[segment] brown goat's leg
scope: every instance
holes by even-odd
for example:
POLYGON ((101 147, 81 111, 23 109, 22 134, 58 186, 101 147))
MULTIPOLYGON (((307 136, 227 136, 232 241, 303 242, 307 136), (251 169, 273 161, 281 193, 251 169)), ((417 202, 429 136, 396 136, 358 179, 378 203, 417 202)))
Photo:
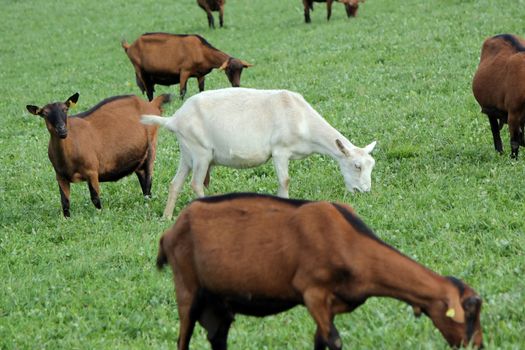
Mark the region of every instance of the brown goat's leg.
POLYGON ((164 212, 163 217, 166 219, 171 220, 175 206, 175 203, 178 195, 191 168, 184 159, 184 155, 182 155, 179 163, 179 167, 176 174, 170 184, 167 202, 164 212))
POLYGON ((61 204, 63 212, 64 217, 70 217, 70 182, 57 176, 57 182, 58 182, 61 199, 61 204))
POLYGON ((140 169, 135 172, 139 181, 143 195, 146 197, 150 195, 150 193, 148 193, 147 183, 147 179, 146 172, 144 169, 140 169))
POLYGON ((305 23, 311 23, 310 12, 309 14, 310 7, 310 3, 309 5, 308 0, 303 0, 304 9, 304 13, 305 23))
POLYGON ((197 319, 196 314, 197 305, 195 305, 196 298, 185 286, 178 272, 174 277, 175 281, 177 305, 180 323, 179 324, 178 350, 188 350, 189 348, 190 341, 195 325, 197 319))
POLYGON ((99 194, 100 194, 99 182, 97 173, 93 173, 89 175, 88 176, 88 185, 92 202, 97 209, 101 209, 101 203, 99 194))
POLYGON ((333 0, 328 0, 326 1, 327 5, 327 21, 330 20, 332 12, 332 4, 333 0))
POLYGON ((220 26, 222 29, 223 25, 224 8, 224 4, 223 2, 220 6, 219 13, 220 26))
POLYGON ((492 134, 493 136, 494 146, 497 152, 502 153, 503 149, 502 142, 500 134, 500 129, 498 123, 498 117, 492 114, 488 115, 490 125, 491 127, 492 134))
POLYGON ((520 124, 518 120, 519 114, 515 113, 509 112, 508 119, 509 128, 511 145, 511 157, 517 159, 519 150, 520 142, 520 124))
POLYGON ((198 78, 198 87, 200 92, 204 91, 205 87, 205 76, 201 76, 199 77, 198 78))
POLYGON ((230 315, 229 311, 218 305, 212 304, 214 305, 207 305, 203 310, 199 318, 199 323, 208 331, 207 338, 211 345, 212 350, 227 350, 227 339, 229 330, 233 319, 230 315))
POLYGON ((187 71, 181 71, 180 76, 180 86, 179 84, 180 92, 180 96, 181 100, 183 100, 187 90, 187 80, 189 79, 190 75, 191 74, 187 71))
POLYGON ((316 350, 321 350, 326 345, 330 350, 338 350, 342 349, 342 343, 338 332, 333 323, 333 315, 330 310, 330 302, 331 296, 325 289, 313 287, 306 290, 303 294, 303 300, 309 312, 317 324, 317 328, 314 345, 316 350))

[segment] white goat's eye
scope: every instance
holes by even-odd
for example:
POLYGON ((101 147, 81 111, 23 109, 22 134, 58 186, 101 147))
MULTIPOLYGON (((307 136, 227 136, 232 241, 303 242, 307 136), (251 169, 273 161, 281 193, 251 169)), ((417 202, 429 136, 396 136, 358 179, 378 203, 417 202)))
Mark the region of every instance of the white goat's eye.
POLYGON ((359 164, 354 164, 356 169, 359 170, 361 170, 361 165, 359 164))

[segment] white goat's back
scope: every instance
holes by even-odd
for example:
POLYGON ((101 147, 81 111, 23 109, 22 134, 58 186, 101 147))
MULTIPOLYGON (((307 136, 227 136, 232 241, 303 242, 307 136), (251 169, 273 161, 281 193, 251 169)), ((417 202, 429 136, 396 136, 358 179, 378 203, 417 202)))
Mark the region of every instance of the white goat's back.
POLYGON ((291 147, 292 153, 299 144, 310 137, 311 128, 328 125, 324 120, 299 94, 284 90, 259 90, 243 88, 227 88, 223 89, 206 91, 191 97, 174 115, 166 127, 176 133, 181 144, 193 145, 198 144, 205 149, 213 149, 213 163, 235 167, 249 167, 258 165, 267 161, 275 149, 281 147, 291 147))

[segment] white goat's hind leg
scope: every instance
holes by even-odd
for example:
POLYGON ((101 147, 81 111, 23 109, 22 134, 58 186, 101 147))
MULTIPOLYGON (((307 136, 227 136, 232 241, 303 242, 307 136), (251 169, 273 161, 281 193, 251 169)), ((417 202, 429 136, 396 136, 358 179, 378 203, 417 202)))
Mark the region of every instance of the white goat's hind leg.
POLYGON ((288 173, 289 157, 281 155, 272 155, 273 161, 276 171, 277 178, 279 183, 278 196, 285 198, 289 197, 288 191, 289 185, 289 177, 288 173))
POLYGON ((168 198, 166 206, 164 212, 163 217, 166 219, 171 220, 173 213, 177 197, 190 170, 189 165, 185 162, 183 158, 180 159, 179 167, 176 174, 172 180, 170 184, 168 198))
POLYGON ((205 197, 204 190, 204 183, 209 166, 209 162, 196 162, 193 166, 193 171, 191 183, 192 188, 198 197, 205 197))

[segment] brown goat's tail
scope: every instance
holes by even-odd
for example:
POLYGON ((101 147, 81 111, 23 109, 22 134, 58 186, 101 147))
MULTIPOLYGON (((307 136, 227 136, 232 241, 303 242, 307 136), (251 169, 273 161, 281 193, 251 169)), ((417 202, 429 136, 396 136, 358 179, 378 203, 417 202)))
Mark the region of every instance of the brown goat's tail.
POLYGON ((158 96, 150 102, 153 104, 153 105, 162 110, 162 106, 172 101, 172 95, 170 94, 163 94, 158 96))
POLYGON ((125 41, 127 40, 123 39, 121 41, 121 45, 125 52, 127 52, 127 51, 130 47, 130 45, 125 41))
POLYGON ((159 249, 157 257, 156 264, 158 270, 162 270, 164 266, 168 263, 167 255, 165 253, 163 246, 163 241, 164 237, 161 237, 159 244, 159 249))

